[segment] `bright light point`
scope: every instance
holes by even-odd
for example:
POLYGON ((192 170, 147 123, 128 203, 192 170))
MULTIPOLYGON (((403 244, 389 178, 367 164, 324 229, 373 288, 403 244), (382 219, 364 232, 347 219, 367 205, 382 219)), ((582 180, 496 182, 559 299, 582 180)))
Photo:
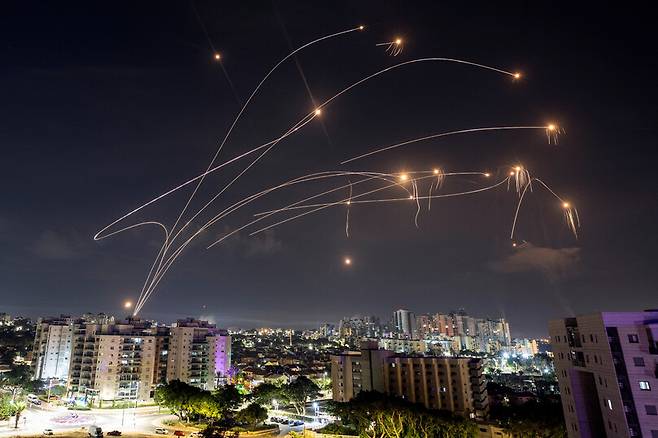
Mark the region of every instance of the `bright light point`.
POLYGON ((408 177, 408 175, 406 174, 401 174, 399 177, 400 180, 403 181, 407 181, 408 177))
POLYGON ((489 173, 484 173, 485 178, 486 177, 490 177, 492 175, 489 173))
POLYGON ((415 199, 414 198, 413 195, 410 195, 409 198, 411 200, 415 199))
POLYGON ((522 73, 517 72, 515 73, 513 74, 515 75, 513 75, 515 79, 520 79, 522 75, 520 74, 522 73))
POLYGON ((357 28, 360 30, 364 30, 365 26, 361 25, 357 28))
POLYGON ((436 176, 437 175, 439 174, 439 169, 434 169, 433 172, 436 176))
POLYGON ((220 60, 221 58, 220 54, 218 53, 217 52, 214 56, 215 61, 216 60, 220 60))
POLYGON ((556 128, 557 127, 553 124, 549 124, 547 127, 548 130, 550 131, 554 131, 556 128))
POLYGON ((517 245, 517 243, 515 242, 511 244, 513 245, 511 246, 516 247, 517 245))
POLYGON ((398 37, 395 41, 396 46, 397 45, 400 45, 402 42, 403 41, 399 38, 398 37))
POLYGON ((132 302, 130 301, 126 301, 124 304, 124 308, 128 309, 132 307, 132 302))
POLYGON ((513 172, 512 170, 510 173, 510 176, 514 176, 515 174, 514 170, 513 172))
POLYGON ((322 111, 320 108, 319 108, 315 110, 315 114, 316 116, 321 115, 322 111))
POLYGON ((516 166, 515 169, 515 171, 519 172, 520 170, 521 172, 521 166, 516 166))
POLYGON ((347 257, 345 258, 344 259, 344 264, 347 265, 351 265, 352 263, 352 262, 351 258, 347 257))
POLYGON ((565 209, 570 207, 570 204, 568 202, 564 202, 562 205, 565 209))
POLYGON ((349 205, 351 204, 351 201, 347 201, 346 204, 349 205))

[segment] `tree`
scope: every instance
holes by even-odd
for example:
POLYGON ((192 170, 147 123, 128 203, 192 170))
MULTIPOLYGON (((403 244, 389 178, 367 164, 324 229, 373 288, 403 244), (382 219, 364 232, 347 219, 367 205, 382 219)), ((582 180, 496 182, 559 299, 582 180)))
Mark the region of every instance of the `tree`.
POLYGON ((392 397, 372 391, 362 391, 352 401, 344 403, 330 403, 329 410, 335 415, 340 416, 343 426, 353 427, 360 436, 374 438, 470 438, 477 436, 477 427, 472 421, 455 416, 447 412, 426 410, 423 406, 410 403, 397 397, 392 397))
POLYGON ((274 400, 278 399, 282 399, 282 389, 279 387, 270 383, 262 383, 253 390, 251 394, 251 398, 257 403, 264 405, 271 405, 274 400))
POLYGON ((155 401, 160 405, 169 409, 182 421, 184 420, 189 421, 189 416, 196 413, 194 408, 195 404, 195 400, 198 402, 200 394, 205 392, 198 388, 187 384, 179 380, 173 380, 166 384, 158 387, 155 392, 155 401))
POLYGON ((18 420, 22 419, 21 418, 21 415, 27 406, 27 403, 25 403, 25 400, 15 400, 10 403, 14 406, 14 419, 15 417, 14 425, 14 429, 18 429, 18 420))
POLYGON ((234 385, 224 385, 216 390, 213 395, 219 406, 219 408, 223 417, 228 417, 232 416, 234 411, 240 406, 243 400, 243 396, 234 385))
POLYGON ((257 426, 263 423, 267 418, 267 410, 257 403, 252 403, 243 409, 237 412, 236 417, 237 422, 252 428, 257 426))
POLYGON ((1 374, 0 377, 0 387, 11 393, 13 401, 20 393, 27 392, 39 392, 39 391, 43 385, 41 381, 34 381, 32 378, 30 367, 26 365, 13 365, 9 371, 1 374))
POLYGON ((295 408, 297 415, 304 415, 306 403, 312 399, 320 396, 320 388, 307 377, 305 376, 299 376, 296 380, 283 387, 282 392, 293 406, 295 408))

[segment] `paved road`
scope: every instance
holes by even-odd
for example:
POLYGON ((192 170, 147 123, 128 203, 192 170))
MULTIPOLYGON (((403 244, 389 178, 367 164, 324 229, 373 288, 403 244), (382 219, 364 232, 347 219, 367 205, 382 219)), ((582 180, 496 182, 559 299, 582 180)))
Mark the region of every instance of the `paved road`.
POLYGON ((153 434, 155 427, 161 426, 163 420, 176 417, 167 413, 159 413, 157 407, 152 407, 132 409, 97 409, 89 411, 70 411, 64 408, 50 409, 46 407, 29 407, 23 414, 19 422, 19 429, 14 429, 5 424, 0 425, 0 436, 13 436, 40 435, 46 427, 52 429, 62 437, 61 433, 71 433, 86 430, 89 425, 98 425, 106 432, 113 430, 120 430, 125 436, 127 432, 153 434))

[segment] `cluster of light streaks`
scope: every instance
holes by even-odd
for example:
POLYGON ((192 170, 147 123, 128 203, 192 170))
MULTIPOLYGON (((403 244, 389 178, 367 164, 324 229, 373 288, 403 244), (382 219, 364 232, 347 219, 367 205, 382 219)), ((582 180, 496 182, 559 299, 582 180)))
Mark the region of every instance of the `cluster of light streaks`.
POLYGON ((386 53, 393 57, 397 56, 402 53, 404 47, 403 44, 403 40, 400 38, 396 38, 395 40, 376 44, 377 47, 385 47, 386 53))
MULTIPOLYGON (((318 172, 295 178, 254 193, 222 209, 193 230, 191 226, 232 186, 276 146, 323 114, 325 108, 341 96, 375 78, 400 68, 423 63, 451 63, 484 70, 519 80, 522 75, 494 67, 461 59, 438 57, 417 58, 381 69, 349 85, 311 110, 276 137, 218 164, 217 160, 242 116, 264 84, 281 65, 299 52, 323 41, 364 30, 365 26, 359 26, 315 39, 291 51, 269 70, 247 98, 228 129, 204 172, 178 185, 133 209, 104 227, 94 236, 94 240, 101 240, 129 230, 148 225, 155 225, 163 230, 163 242, 152 263, 134 307, 134 315, 138 313, 154 293, 167 272, 188 246, 211 227, 236 212, 264 197, 290 187, 337 179, 347 179, 347 182, 307 197, 278 209, 257 213, 253 219, 227 233, 206 247, 214 247, 234 235, 274 216, 289 213, 293 215, 257 227, 248 234, 253 236, 289 222, 335 206, 346 206, 345 234, 350 235, 350 208, 354 205, 380 203, 415 202, 414 222, 416 226, 422 209, 421 201, 426 201, 429 211, 433 199, 472 195, 514 183, 520 197, 512 228, 513 239, 518 215, 526 190, 534 180, 539 182, 556 196, 550 188, 539 180, 531 178, 528 171, 520 167, 496 182, 472 190, 443 193, 442 188, 446 177, 470 176, 491 177, 490 172, 446 172, 440 168, 392 173, 339 170, 318 172), (122 223, 149 206, 180 191, 192 184, 194 188, 171 226, 157 220, 147 220, 127 225, 122 223), (207 176, 244 159, 248 159, 237 175, 221 187, 218 192, 192 213, 188 213, 199 190, 207 176), (344 190, 348 191, 347 197, 331 201, 323 198, 344 190), (388 190, 402 191, 403 196, 375 197, 388 190), (421 195, 421 184, 427 184, 427 195, 421 195), (357 193, 367 183, 375 185, 357 193)), ((545 130, 550 143, 557 143, 557 134, 562 132, 555 124, 530 126, 503 126, 471 128, 429 135, 378 148, 370 152, 345 160, 341 165, 414 143, 454 135, 491 131, 514 130, 545 130)), ((563 202, 568 225, 574 232, 579 225, 578 212, 567 203, 563 202)), ((391 42, 376 44, 387 47, 386 51, 394 57, 402 52, 402 39, 397 39, 391 42)), ((214 59, 221 63, 221 54, 212 46, 214 59)), ((344 264, 351 265, 351 258, 344 258, 344 264)))

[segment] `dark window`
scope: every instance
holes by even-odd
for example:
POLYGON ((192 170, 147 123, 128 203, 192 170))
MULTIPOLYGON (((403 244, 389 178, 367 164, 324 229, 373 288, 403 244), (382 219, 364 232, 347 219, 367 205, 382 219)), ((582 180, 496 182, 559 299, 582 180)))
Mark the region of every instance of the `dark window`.
POLYGON ((645 362, 643 357, 633 357, 633 361, 635 366, 639 367, 643 367, 645 366, 645 362))
POLYGON ((655 405, 645 405, 645 410, 647 415, 658 415, 658 413, 657 409, 655 405))
POLYGON ((637 334, 630 334, 629 333, 628 338, 629 343, 639 343, 639 338, 637 334))

